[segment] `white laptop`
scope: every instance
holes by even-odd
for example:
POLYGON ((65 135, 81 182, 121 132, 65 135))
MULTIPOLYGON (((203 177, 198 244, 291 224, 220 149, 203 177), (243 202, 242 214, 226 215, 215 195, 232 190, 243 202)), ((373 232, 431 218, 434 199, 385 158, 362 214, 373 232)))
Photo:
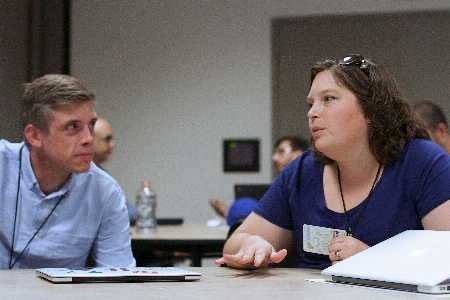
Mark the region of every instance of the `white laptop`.
POLYGON ((408 230, 397 235, 327 268, 321 271, 327 278, 337 282, 383 287, 385 288, 427 293, 450 293, 450 231, 414 230, 408 230))
POLYGON ((172 267, 145 267, 123 268, 115 268, 98 267, 94 268, 50 268, 36 269, 35 271, 38 276, 54 283, 72 283, 95 282, 136 282, 159 281, 195 281, 201 279, 201 273, 191 271, 172 267))

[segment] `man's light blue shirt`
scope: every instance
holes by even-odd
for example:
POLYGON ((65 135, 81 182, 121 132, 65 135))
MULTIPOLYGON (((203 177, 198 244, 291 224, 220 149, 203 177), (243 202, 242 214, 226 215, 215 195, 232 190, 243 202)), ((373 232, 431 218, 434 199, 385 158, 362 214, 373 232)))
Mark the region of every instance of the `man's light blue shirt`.
POLYGON ((84 267, 90 251, 96 266, 117 267, 131 267, 136 265, 132 253, 129 232, 129 221, 123 191, 113 178, 92 163, 89 172, 73 174, 61 189, 46 196, 41 191, 30 162, 30 150, 22 143, 10 143, 4 140, 0 141, 0 269, 10 269, 10 260, 14 268, 77 267, 84 267), (50 213, 48 220, 18 259, 18 257, 33 236, 50 213), (14 231, 14 250, 11 249, 14 231), (18 189, 19 170, 20 172, 20 189, 18 189), (53 212, 51 212, 62 197, 61 201, 53 212), (23 146, 21 158, 19 154, 23 146))

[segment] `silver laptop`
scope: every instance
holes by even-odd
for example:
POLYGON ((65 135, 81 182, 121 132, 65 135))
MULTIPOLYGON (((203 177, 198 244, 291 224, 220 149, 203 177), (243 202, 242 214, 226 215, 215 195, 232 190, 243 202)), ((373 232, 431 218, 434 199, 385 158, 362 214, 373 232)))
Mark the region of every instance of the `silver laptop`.
POLYGON ((94 268, 50 268, 36 269, 36 274, 40 277, 55 283, 72 283, 95 282, 136 282, 159 281, 195 281, 201 279, 201 273, 191 271, 172 267, 145 267, 123 268, 115 268, 98 267, 94 268))
POLYGON ((327 278, 337 282, 383 287, 385 288, 427 293, 450 293, 450 231, 414 230, 408 230, 397 235, 327 268, 321 271, 327 278))

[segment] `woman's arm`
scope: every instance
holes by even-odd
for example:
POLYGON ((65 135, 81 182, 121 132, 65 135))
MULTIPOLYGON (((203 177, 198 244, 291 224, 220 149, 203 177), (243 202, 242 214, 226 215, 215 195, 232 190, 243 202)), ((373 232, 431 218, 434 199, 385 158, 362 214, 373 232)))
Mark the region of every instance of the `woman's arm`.
POLYGON ((450 200, 446 201, 432 210, 422 218, 422 224, 425 230, 439 230, 450 231, 450 200))
POLYGON ((245 269, 264 267, 272 263, 278 263, 282 261, 287 254, 287 249, 293 249, 293 235, 292 231, 284 229, 271 223, 255 213, 251 213, 226 242, 223 253, 223 257, 215 261, 216 264, 226 264, 231 267, 245 269))

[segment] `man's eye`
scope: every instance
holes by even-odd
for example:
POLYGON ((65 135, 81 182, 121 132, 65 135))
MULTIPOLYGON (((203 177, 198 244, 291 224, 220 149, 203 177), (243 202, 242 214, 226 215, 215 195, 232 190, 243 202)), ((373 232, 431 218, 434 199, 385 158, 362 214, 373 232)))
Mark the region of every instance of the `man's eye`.
POLYGON ((78 125, 76 124, 72 124, 68 125, 68 127, 69 130, 74 130, 78 129, 78 125))

